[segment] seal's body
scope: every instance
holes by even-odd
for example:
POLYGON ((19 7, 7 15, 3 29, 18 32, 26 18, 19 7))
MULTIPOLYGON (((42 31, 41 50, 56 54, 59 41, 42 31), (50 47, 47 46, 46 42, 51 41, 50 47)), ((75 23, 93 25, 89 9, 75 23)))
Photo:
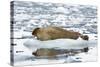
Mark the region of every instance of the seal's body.
POLYGON ((71 31, 62 29, 63 28, 57 27, 47 27, 45 28, 35 28, 37 29, 33 30, 32 35, 36 36, 38 40, 44 41, 47 40, 51 40, 63 38, 74 39, 78 39, 78 37, 80 37, 85 40, 88 40, 88 36, 86 35, 84 36, 78 32, 71 31))

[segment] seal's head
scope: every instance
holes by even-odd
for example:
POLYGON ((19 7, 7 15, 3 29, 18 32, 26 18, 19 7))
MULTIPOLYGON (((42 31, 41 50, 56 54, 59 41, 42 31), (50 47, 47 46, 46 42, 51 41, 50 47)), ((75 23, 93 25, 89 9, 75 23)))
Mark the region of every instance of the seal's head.
POLYGON ((40 28, 37 28, 32 31, 32 35, 37 36, 37 34, 40 28))

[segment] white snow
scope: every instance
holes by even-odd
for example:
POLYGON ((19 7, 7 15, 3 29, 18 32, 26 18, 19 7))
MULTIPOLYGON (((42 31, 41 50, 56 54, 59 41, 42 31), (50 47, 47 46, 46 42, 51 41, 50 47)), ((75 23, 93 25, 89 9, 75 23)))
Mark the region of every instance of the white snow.
POLYGON ((31 18, 31 16, 26 14, 18 14, 14 16, 15 21, 19 21, 26 20, 31 18))
POLYGON ((68 13, 70 12, 68 10, 63 7, 59 7, 53 11, 58 12, 69 14, 68 13))

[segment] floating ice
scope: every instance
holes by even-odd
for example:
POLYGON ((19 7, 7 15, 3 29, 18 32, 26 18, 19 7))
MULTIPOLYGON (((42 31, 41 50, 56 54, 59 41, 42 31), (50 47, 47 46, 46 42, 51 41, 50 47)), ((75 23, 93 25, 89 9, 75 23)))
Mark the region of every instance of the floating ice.
POLYGON ((28 48, 32 50, 35 48, 39 49, 40 48, 52 48, 65 49, 81 49, 87 47, 88 47, 88 41, 84 40, 83 40, 80 38, 76 40, 72 39, 62 39, 50 40, 46 41, 34 40, 29 40, 24 43, 24 47, 25 46, 28 48))

